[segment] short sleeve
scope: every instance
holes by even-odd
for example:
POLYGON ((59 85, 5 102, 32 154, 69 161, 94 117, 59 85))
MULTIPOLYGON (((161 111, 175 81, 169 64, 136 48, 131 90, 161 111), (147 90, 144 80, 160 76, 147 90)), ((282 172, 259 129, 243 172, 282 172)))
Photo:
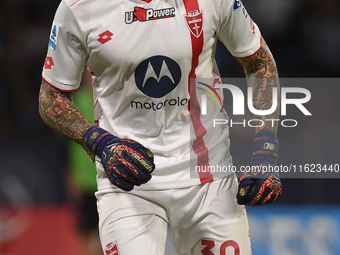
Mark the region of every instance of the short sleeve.
POLYGON ((80 83, 87 53, 82 42, 82 34, 74 14, 70 8, 63 0, 61 2, 56 12, 52 26, 50 37, 49 37, 47 54, 44 65, 42 75, 43 79, 51 85, 63 91, 73 91, 79 88, 80 83))
POLYGON ((259 49, 261 45, 260 41, 261 35, 260 31, 258 27, 251 18, 240 0, 220 0, 221 4, 220 13, 220 22, 217 34, 218 39, 221 40, 233 56, 238 57, 245 57, 249 56, 253 54, 259 49))

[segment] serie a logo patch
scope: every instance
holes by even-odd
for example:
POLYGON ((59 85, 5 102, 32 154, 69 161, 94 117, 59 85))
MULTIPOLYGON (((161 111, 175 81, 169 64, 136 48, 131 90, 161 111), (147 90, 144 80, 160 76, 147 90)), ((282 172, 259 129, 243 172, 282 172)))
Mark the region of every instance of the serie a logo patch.
POLYGON ((54 25, 51 32, 48 45, 55 51, 56 49, 57 43, 57 39, 58 29, 56 25, 54 25))

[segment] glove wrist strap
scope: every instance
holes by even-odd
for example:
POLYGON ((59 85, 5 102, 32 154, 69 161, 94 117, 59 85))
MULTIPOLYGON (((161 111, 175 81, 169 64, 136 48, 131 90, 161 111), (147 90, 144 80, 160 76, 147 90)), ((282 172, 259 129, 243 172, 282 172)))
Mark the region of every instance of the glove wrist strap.
POLYGON ((252 156, 251 160, 250 165, 256 165, 255 161, 258 162, 268 162, 274 164, 275 166, 278 158, 278 154, 279 140, 276 135, 275 133, 267 131, 260 131, 260 132, 256 134, 254 139, 252 156))
POLYGON ((100 156, 103 149, 101 144, 106 144, 102 142, 108 139, 117 138, 107 131, 97 126, 93 126, 87 130, 83 137, 82 146, 87 154, 91 161, 94 162, 95 158, 95 155, 100 156))

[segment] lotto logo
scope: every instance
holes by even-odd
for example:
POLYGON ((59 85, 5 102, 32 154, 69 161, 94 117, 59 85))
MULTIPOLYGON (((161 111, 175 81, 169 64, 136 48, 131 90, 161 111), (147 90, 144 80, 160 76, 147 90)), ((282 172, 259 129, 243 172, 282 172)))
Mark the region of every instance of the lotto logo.
POLYGON ((52 66, 54 66, 54 63, 52 57, 46 57, 45 63, 44 66, 45 69, 52 69, 52 66))
POLYGON ((96 39, 102 44, 104 44, 112 39, 113 33, 108 30, 106 30, 106 31, 99 35, 99 39, 96 39))

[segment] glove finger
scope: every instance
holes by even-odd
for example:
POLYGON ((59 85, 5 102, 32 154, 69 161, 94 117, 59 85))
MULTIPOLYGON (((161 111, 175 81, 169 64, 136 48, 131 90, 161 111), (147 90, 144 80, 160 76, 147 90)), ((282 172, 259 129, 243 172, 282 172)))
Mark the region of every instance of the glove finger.
POLYGON ((140 152, 146 156, 144 157, 148 157, 151 161, 152 162, 154 162, 154 158, 153 153, 147 148, 143 147, 139 149, 140 152))
POLYGON ((147 182, 151 179, 151 174, 149 173, 145 173, 135 168, 132 164, 128 164, 125 160, 118 159, 115 157, 111 157, 109 162, 108 164, 109 166, 115 173, 120 178, 134 185, 139 186, 147 182))
POLYGON ((133 140, 129 139, 122 139, 121 142, 122 145, 125 145, 125 149, 128 148, 127 151, 128 151, 132 154, 134 152, 141 154, 140 156, 151 163, 152 162, 153 164, 154 158, 153 154, 150 150, 139 143, 133 140), (131 149, 132 151, 129 150, 131 149))
POLYGON ((126 165, 126 162, 120 160, 115 157, 111 157, 108 163, 108 169, 110 174, 113 174, 119 178, 131 184, 139 186, 142 183, 138 180, 140 179, 134 174, 134 171, 137 171, 130 165, 126 165))
POLYGON ((266 188, 263 196, 264 198, 261 204, 268 204, 272 203, 277 200, 280 196, 282 192, 282 185, 280 181, 276 178, 272 178, 274 179, 270 179, 266 185, 267 186, 266 188))
POLYGON ((133 171, 137 176, 138 174, 137 172, 138 172, 142 172, 145 174, 149 175, 154 171, 155 167, 154 163, 147 157, 145 157, 141 154, 136 151, 134 152, 136 153, 130 153, 127 151, 123 151, 120 157, 130 163, 133 167, 133 168, 137 170, 138 171, 133 171))
POLYGON ((135 185, 139 186, 149 181, 151 178, 152 177, 150 173, 145 173, 134 167, 129 167, 123 164, 118 164, 117 167, 117 171, 120 173, 121 177, 134 184, 135 185))
POLYGON ((257 193, 254 197, 251 203, 251 205, 256 206, 267 204, 269 204, 275 201, 276 201, 280 194, 281 190, 281 183, 278 178, 274 175, 273 174, 269 174, 266 179, 257 179, 258 183, 257 185, 256 192, 257 193))
POLYGON ((137 184, 135 185, 139 186, 142 184, 146 183, 153 177, 149 174, 147 174, 140 172, 139 173, 138 177, 139 183, 139 185, 137 184))
POLYGON ((111 156, 117 156, 134 166, 134 168, 144 172, 145 173, 150 174, 154 171, 155 167, 154 163, 153 162, 153 155, 151 151, 140 144, 134 141, 126 140, 122 140, 120 144, 112 144, 111 147, 110 151, 111 156))
POLYGON ((113 184, 117 187, 125 191, 131 191, 134 187, 134 185, 128 181, 125 180, 117 176, 116 174, 112 173, 109 176, 108 174, 108 178, 112 184, 113 184))

